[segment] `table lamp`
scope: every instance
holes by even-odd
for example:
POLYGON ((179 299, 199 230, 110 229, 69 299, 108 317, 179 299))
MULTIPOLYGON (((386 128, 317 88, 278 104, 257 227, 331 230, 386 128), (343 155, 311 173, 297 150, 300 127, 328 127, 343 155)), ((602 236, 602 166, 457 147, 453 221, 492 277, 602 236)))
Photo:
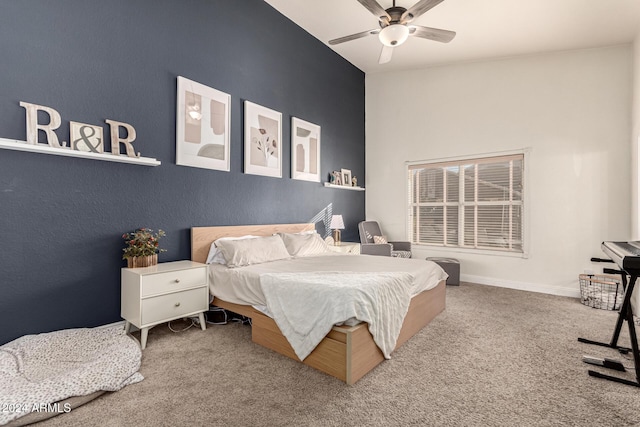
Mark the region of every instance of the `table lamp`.
POLYGON ((341 240, 341 232, 340 230, 345 228, 343 220, 342 215, 333 215, 331 221, 329 228, 333 230, 334 245, 338 245, 341 240))

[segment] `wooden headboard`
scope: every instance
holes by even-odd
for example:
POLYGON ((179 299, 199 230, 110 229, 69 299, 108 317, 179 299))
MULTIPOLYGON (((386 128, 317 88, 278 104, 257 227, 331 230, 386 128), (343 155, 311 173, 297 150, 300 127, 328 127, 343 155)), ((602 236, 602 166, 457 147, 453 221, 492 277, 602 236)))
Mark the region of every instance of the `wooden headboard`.
POLYGON ((277 232, 288 233, 293 233, 310 230, 315 230, 315 224, 311 223, 300 223, 298 224, 249 225, 231 226, 195 227, 191 228, 191 260, 196 262, 205 263, 210 249, 211 243, 219 238, 226 237, 237 237, 245 235, 264 236, 269 236, 277 232))

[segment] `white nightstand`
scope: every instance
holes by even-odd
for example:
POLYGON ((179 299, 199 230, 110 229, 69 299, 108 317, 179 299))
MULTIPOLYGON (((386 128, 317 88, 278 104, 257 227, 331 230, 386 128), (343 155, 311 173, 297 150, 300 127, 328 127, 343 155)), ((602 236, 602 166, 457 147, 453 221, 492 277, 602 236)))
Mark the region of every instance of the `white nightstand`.
POLYGON ((352 254, 360 254, 360 244, 353 242, 339 242, 338 244, 330 245, 329 246, 330 249, 337 252, 352 254))
POLYGON ((198 315, 202 331, 206 329, 206 325, 203 313, 208 310, 209 303, 208 274, 207 265, 190 261, 178 261, 162 263, 150 267, 121 269, 121 315, 126 321, 125 330, 128 334, 131 324, 141 329, 141 348, 145 349, 149 329, 155 325, 179 318, 198 315))

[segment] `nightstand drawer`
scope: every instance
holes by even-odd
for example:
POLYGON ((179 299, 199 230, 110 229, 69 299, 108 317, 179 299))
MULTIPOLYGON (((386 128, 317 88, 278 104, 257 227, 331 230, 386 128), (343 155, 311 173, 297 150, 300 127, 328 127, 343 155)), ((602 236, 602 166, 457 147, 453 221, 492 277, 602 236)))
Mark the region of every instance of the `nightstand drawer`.
POLYGON ((181 316, 199 311, 206 311, 208 307, 208 287, 202 287, 195 289, 147 298, 142 300, 141 319, 141 324, 144 325, 166 321, 177 318, 181 316))
POLYGON ((179 270, 161 273, 151 274, 145 275, 141 277, 141 296, 144 297, 196 287, 207 283, 207 270, 204 266, 203 268, 195 268, 184 270, 179 270))

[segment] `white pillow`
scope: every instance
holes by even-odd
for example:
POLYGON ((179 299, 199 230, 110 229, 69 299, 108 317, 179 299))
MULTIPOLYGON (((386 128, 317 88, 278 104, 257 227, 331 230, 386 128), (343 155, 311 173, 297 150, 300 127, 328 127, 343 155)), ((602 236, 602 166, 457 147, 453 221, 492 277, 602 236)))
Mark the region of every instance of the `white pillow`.
POLYGON ((323 254, 331 251, 326 243, 318 233, 302 233, 304 234, 297 233, 293 234, 287 233, 280 233, 282 239, 289 254, 296 257, 303 257, 323 254))
POLYGON ((216 242, 220 241, 229 240, 239 240, 258 237, 259 236, 248 235, 237 237, 228 237, 220 238, 215 241, 211 244, 207 259, 206 264, 218 263, 219 264, 226 265, 226 261, 222 253, 216 246, 216 242))
POLYGON ((313 234, 317 234, 317 231, 314 229, 310 230, 308 230, 295 233, 291 233, 294 234, 300 235, 313 234))
POLYGON ((260 237, 238 240, 216 240, 216 245, 221 251, 226 261, 227 266, 232 268, 273 261, 291 258, 281 237, 277 235, 274 236, 260 237))

